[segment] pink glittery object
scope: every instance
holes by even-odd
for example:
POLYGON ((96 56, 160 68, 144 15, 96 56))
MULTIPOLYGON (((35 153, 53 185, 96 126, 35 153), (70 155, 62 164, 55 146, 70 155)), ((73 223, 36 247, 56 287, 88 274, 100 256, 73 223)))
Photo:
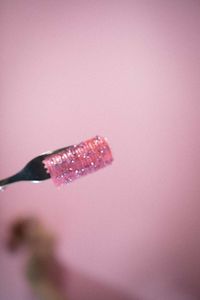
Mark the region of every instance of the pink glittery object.
POLYGON ((98 170, 112 163, 113 159, 111 151, 109 145, 104 137, 97 136, 77 145, 70 146, 61 151, 57 153, 52 154, 45 158, 43 162, 45 167, 50 175, 55 185, 59 186, 65 183, 69 183, 78 178, 98 170))

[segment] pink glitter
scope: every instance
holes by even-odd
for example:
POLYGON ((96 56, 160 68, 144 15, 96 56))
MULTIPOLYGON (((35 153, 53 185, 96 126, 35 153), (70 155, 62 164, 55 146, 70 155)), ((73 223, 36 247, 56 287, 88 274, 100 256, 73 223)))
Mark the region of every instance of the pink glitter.
POLYGON ((81 143, 77 145, 70 146, 63 150, 57 153, 52 154, 45 158, 43 162, 55 185, 59 186, 65 183, 69 183, 78 178, 98 170, 112 163, 113 159, 111 151, 109 146, 105 138, 98 136, 81 143))

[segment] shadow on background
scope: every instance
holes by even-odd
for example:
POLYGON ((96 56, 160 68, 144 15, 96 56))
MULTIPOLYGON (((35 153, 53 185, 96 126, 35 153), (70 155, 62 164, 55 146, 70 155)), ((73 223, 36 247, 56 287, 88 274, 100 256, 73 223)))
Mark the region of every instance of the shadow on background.
POLYGON ((110 287, 109 285, 88 276, 77 271, 71 270, 69 270, 67 278, 68 283, 67 284, 67 292, 70 300, 124 300, 139 300, 139 298, 127 295, 127 294, 113 287, 110 287))

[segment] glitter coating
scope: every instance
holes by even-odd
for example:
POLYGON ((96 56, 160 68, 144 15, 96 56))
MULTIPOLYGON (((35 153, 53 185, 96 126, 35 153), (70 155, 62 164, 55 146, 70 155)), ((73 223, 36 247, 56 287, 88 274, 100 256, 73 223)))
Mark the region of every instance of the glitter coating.
POLYGON ((52 154, 45 158, 43 162, 45 167, 50 175, 55 185, 59 186, 65 183, 68 183, 80 177, 96 171, 112 163, 113 159, 111 151, 106 139, 103 137, 97 136, 92 138, 77 145, 70 146, 61 151, 57 153, 52 154))

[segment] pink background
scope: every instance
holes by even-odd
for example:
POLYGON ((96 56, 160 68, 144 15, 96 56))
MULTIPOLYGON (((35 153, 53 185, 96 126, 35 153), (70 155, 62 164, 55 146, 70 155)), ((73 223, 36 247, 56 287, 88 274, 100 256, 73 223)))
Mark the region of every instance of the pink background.
POLYGON ((0 300, 29 300, 30 292, 23 279, 23 259, 20 255, 12 256, 5 252, 3 242, 7 225, 18 215, 37 215, 58 237, 58 256, 69 271, 68 287, 69 299, 92 299, 187 300, 200 299, 200 184, 200 133, 200 2, 195 0, 155 1, 14 1, 1 0, 0 5, 0 90, 1 108, 0 113, 1 141, 0 178, 16 173, 30 159, 47 150, 52 150, 78 142, 98 134, 106 136, 112 147, 115 160, 112 166, 59 189, 55 188, 50 180, 40 184, 20 183, 13 185, 0 195, 0 226, 1 230, 0 275, 0 300))

